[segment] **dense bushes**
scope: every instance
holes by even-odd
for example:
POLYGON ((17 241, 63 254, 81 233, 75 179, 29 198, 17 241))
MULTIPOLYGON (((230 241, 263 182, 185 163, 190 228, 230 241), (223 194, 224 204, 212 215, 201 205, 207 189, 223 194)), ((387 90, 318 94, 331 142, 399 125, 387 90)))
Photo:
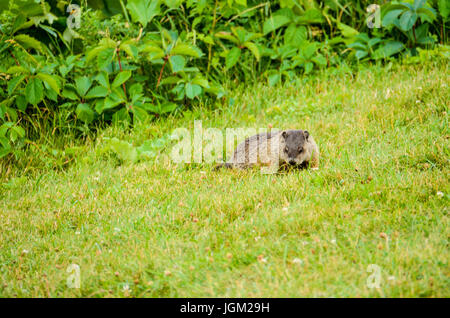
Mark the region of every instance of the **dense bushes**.
POLYGON ((342 1, 283 0, 267 2, 244 0, 127 0, 115 1, 100 0, 72 2, 81 6, 81 11, 74 6, 66 13, 70 1, 16 0, 0 4, 0 158, 11 154, 25 145, 25 140, 39 134, 50 125, 54 133, 64 133, 72 129, 84 134, 97 125, 113 122, 133 123, 137 121, 147 121, 170 112, 182 110, 198 97, 210 101, 223 100, 227 93, 221 84, 228 80, 247 82, 264 80, 271 86, 283 81, 296 81, 300 76, 325 68, 351 68, 359 63, 405 57, 411 62, 420 61, 420 49, 434 49, 440 43, 438 50, 433 51, 448 58, 447 39, 449 7, 447 0, 432 1, 418 0, 403 3, 384 1, 377 6, 366 0, 342 1))

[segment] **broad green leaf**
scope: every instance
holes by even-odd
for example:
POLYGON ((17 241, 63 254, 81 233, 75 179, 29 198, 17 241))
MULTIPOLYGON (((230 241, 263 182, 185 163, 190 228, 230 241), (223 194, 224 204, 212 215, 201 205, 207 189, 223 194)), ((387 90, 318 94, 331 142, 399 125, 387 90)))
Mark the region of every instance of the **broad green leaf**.
POLYGON ((52 76, 48 74, 42 73, 38 73, 37 76, 40 79, 51 87, 51 89, 55 91, 58 95, 60 94, 60 90, 61 88, 59 82, 56 80, 55 80, 54 76, 52 76))
POLYGON ((343 23, 338 22, 337 25, 342 35, 346 38, 350 38, 355 36, 359 34, 359 32, 355 29, 343 23))
POLYGON ((105 97, 109 94, 109 90, 106 88, 102 86, 96 86, 89 90, 85 97, 87 99, 98 98, 105 97))
POLYGON ((301 46, 303 42, 307 39, 307 31, 306 27, 302 26, 298 27, 293 23, 289 25, 284 34, 284 41, 285 45, 292 45, 296 47, 297 47, 301 46))
POLYGON ((87 76, 83 76, 81 77, 77 77, 75 80, 75 86, 78 93, 81 97, 84 97, 88 91, 92 84, 92 80, 88 77, 87 76))
POLYGON ((226 69, 229 69, 235 65, 238 61, 241 55, 241 49, 240 49, 237 47, 233 47, 228 53, 226 56, 226 69))
POLYGON ((95 79, 99 82, 98 83, 104 87, 109 89, 110 87, 108 75, 104 70, 97 75, 95 79))
POLYGON ((418 16, 415 12, 407 11, 400 16, 399 24, 400 26, 403 31, 407 31, 411 29, 417 20, 418 16))
POLYGON ((114 88, 118 87, 124 83, 130 78, 132 74, 131 71, 122 71, 121 73, 120 71, 114 80, 111 86, 114 88))
POLYGON ((43 92, 44 88, 43 84, 41 80, 37 78, 31 78, 28 83, 26 87, 26 96, 29 103, 33 105, 36 105, 43 100, 43 92))
POLYGON ((12 79, 8 81, 8 95, 11 96, 12 94, 19 85, 23 82, 26 77, 26 75, 19 75, 21 76, 17 76, 12 79))
POLYGON ((185 0, 164 0, 164 2, 166 5, 168 7, 172 9, 176 9, 176 8, 180 7, 180 6, 183 2, 185 0))
POLYGON ((443 19, 444 20, 446 20, 448 17, 450 13, 450 2, 447 0, 438 0, 438 7, 439 13, 443 19))
POLYGON ((103 69, 107 67, 112 61, 115 55, 116 51, 114 48, 107 48, 105 49, 100 51, 97 57, 97 65, 99 69, 103 69))
POLYGON ((6 73, 11 74, 29 74, 30 72, 30 71, 21 66, 11 66, 6 72, 6 73))
POLYGON ((32 37, 25 34, 21 34, 14 37, 15 41, 22 45, 25 49, 30 49, 30 48, 34 49, 39 52, 43 53, 44 52, 43 47, 41 42, 32 37))
MULTIPOLYGON (((136 148, 131 144, 125 141, 119 140, 119 139, 115 137, 110 139, 109 138, 105 138, 105 149, 107 149, 111 150, 122 160, 126 162, 130 162, 132 163, 137 161, 138 157, 136 148)), ((119 114, 118 117, 124 117, 119 114)))
POLYGON ((239 45, 239 40, 233 35, 229 32, 221 31, 215 34, 215 37, 225 39, 230 41, 237 45, 239 45))
POLYGON ((313 24, 318 24, 323 23, 325 19, 324 18, 321 11, 317 9, 313 8, 306 10, 300 17, 296 18, 295 22, 298 24, 304 24, 308 25, 313 24))
POLYGON ((186 94, 186 96, 190 99, 192 99, 198 96, 202 93, 202 87, 196 84, 187 83, 185 88, 186 94))
POLYGON ((28 102, 25 96, 23 95, 19 95, 18 97, 17 95, 16 102, 17 108, 23 112, 25 112, 27 108, 28 102))
POLYGON ((161 105, 160 104, 159 114, 169 113, 174 111, 178 106, 177 104, 171 102, 167 102, 161 105))
POLYGON ((91 123, 94 119, 94 115, 95 115, 94 111, 90 108, 88 104, 82 103, 83 104, 79 104, 76 109, 76 113, 77 117, 85 123, 87 124, 91 123))
POLYGON ((270 86, 274 86, 275 85, 281 80, 281 77, 279 73, 275 73, 268 76, 268 82, 270 86))
POLYGON ((358 60, 363 58, 367 56, 368 54, 368 52, 367 51, 357 50, 355 54, 355 55, 358 60))
POLYGON ((74 100, 74 101, 79 99, 78 95, 76 93, 75 88, 67 85, 63 90, 60 95, 67 99, 74 100))
POLYGON ((202 56, 203 54, 200 49, 192 45, 187 44, 183 43, 179 43, 175 45, 170 52, 171 55, 183 55, 195 57, 197 58, 202 56))
POLYGON ((263 31, 264 35, 265 35, 276 30, 281 27, 291 22, 291 20, 289 17, 282 15, 275 15, 266 20, 263 25, 263 31))
MULTIPOLYGON (((131 122, 131 118, 129 113, 127 109, 124 107, 120 109, 113 114, 112 119, 113 123, 117 124, 118 123, 126 122, 127 123, 131 122)), ((133 149, 135 150, 134 146, 133 149)))
POLYGON ((391 56, 402 51, 404 49, 404 45, 400 42, 394 41, 390 41, 385 44, 378 49, 374 52, 374 58, 377 59, 386 58, 391 56))
POLYGON ((312 71, 313 67, 313 63, 311 62, 307 62, 305 65, 305 74, 309 74, 312 71))
POLYGON ((138 22, 142 24, 143 27, 146 27, 147 25, 153 18, 161 13, 160 8, 160 0, 129 0, 127 5, 127 9, 128 9, 134 22, 138 22))
POLYGON ((8 155, 8 154, 12 153, 12 149, 10 148, 6 148, 0 147, 0 159, 8 155))
POLYGON ((205 88, 209 88, 210 86, 207 80, 199 73, 200 74, 197 74, 195 78, 192 80, 192 84, 196 84, 205 88))
POLYGON ((185 66, 186 62, 185 58, 182 56, 178 55, 174 55, 169 58, 170 63, 172 70, 173 73, 177 73, 183 70, 185 66))
POLYGON ((386 27, 392 24, 397 20, 399 15, 405 10, 402 9, 398 9, 394 10, 391 10, 387 12, 384 16, 382 20, 382 26, 386 27))
POLYGON ((257 60, 258 62, 260 59, 260 53, 258 48, 254 43, 250 42, 245 42, 243 45, 249 49, 253 54, 257 60))

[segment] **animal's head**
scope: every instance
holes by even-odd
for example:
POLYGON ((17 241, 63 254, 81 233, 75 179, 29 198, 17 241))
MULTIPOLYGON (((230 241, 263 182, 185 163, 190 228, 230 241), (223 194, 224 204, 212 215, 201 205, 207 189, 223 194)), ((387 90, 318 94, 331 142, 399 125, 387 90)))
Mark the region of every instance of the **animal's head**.
POLYGON ((309 137, 309 132, 305 130, 286 130, 281 133, 280 152, 280 158, 286 163, 293 165, 299 165, 308 160, 311 154, 308 151, 305 146, 308 141, 309 137))

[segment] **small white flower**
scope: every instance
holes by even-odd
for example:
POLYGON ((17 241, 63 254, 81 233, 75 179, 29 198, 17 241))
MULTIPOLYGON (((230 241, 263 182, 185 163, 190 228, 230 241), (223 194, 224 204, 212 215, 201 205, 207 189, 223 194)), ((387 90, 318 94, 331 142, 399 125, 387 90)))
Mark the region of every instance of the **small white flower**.
POLYGON ((22 251, 22 255, 25 255, 29 253, 29 250, 25 249, 22 251))
POLYGON ((444 193, 440 191, 439 191, 435 194, 439 197, 442 198, 444 195, 444 193))
POLYGON ((335 245, 336 243, 336 239, 332 239, 330 242, 335 245))
POLYGON ((129 293, 131 293, 132 290, 130 288, 128 284, 125 284, 123 287, 123 291, 129 293))
POLYGON ((395 280, 395 276, 389 276, 387 279, 391 281, 394 281, 395 280))
POLYGON ((256 238, 255 236, 255 241, 257 241, 261 239, 260 235, 259 237, 258 235, 256 238))
POLYGON ((302 260, 298 258, 294 258, 292 261, 292 263, 298 264, 301 265, 303 264, 303 260, 302 260))
POLYGON ((76 231, 75 233, 76 235, 80 235, 82 233, 80 231, 76 231))
POLYGON ((288 211, 288 208, 286 207, 285 206, 282 210, 286 212, 288 211))

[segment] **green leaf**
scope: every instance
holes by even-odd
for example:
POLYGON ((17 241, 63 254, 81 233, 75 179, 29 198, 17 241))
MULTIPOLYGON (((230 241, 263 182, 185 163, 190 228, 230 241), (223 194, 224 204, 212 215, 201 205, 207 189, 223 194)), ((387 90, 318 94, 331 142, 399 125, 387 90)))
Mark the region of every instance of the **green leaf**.
POLYGON ((37 78, 31 78, 28 83, 26 87, 26 96, 29 103, 33 105, 36 105, 43 100, 43 91, 44 89, 43 84, 41 80, 37 78))
POLYGON ((185 66, 186 62, 185 58, 182 56, 178 55, 174 55, 169 58, 170 63, 172 70, 173 73, 177 73, 183 70, 185 66))
POLYGON ((28 104, 26 97, 23 95, 19 95, 18 97, 17 95, 16 102, 17 108, 23 112, 25 112, 28 104))
POLYGON ((109 89, 110 87, 108 75, 106 72, 102 71, 97 75, 95 79, 99 82, 98 83, 104 87, 109 89))
POLYGON ((307 62, 305 65, 305 74, 309 74, 312 70, 314 65, 313 64, 312 62, 307 62))
POLYGON ((109 90, 106 88, 102 86, 95 86, 97 87, 93 87, 86 95, 85 98, 88 99, 105 97, 109 94, 109 90))
POLYGON ((124 83, 130 78, 132 74, 131 71, 122 71, 121 73, 120 71, 114 80, 111 86, 114 88, 118 87, 124 83))
POLYGON ((21 34, 14 37, 15 41, 22 45, 25 49, 30 49, 30 48, 34 49, 39 52, 43 53, 43 48, 42 43, 37 40, 34 38, 25 34, 21 34))
POLYGON ((12 149, 10 148, 0 148, 0 159, 6 156, 12 152, 12 149))
POLYGON ((85 123, 87 124, 91 123, 94 119, 94 115, 95 115, 94 111, 90 108, 88 104, 82 103, 84 104, 79 104, 76 109, 76 113, 77 117, 85 123))
POLYGON ((367 51, 357 50, 355 54, 355 55, 358 60, 363 58, 367 56, 368 54, 368 52, 367 51))
POLYGON ((438 0, 438 6, 439 12, 444 21, 447 19, 450 13, 450 4, 448 0, 438 0))
POLYGON ((76 94, 75 89, 73 86, 66 86, 61 93, 62 96, 67 99, 74 100, 74 101, 79 99, 78 95, 76 94))
POLYGON ((75 80, 75 86, 78 93, 81 97, 84 97, 88 91, 92 84, 92 80, 88 77, 86 76, 82 76, 84 77, 77 77, 75 80))
POLYGON ((235 65, 238 61, 241 55, 241 49, 240 49, 237 47, 233 47, 228 53, 226 57, 226 69, 229 69, 235 65))
POLYGON ((171 102, 167 102, 161 105, 160 104, 159 114, 169 113, 174 111, 178 106, 177 104, 171 102))
POLYGON ((324 22, 324 18, 320 10, 313 8, 312 8, 305 11, 304 14, 297 18, 295 22, 299 24, 304 24, 308 25, 313 24, 319 24, 324 22))
POLYGON ((394 41, 390 41, 385 44, 374 52, 374 58, 377 59, 386 58, 400 52, 404 49, 404 45, 400 42, 394 41))
POLYGON ((187 83, 185 88, 186 92, 186 96, 190 99, 192 99, 198 96, 202 93, 202 87, 196 84, 187 83))
POLYGON ((403 31, 409 31, 413 26, 417 20, 418 16, 415 12, 407 11, 400 17, 399 24, 399 25, 403 31))
POLYGON ((355 29, 343 23, 338 22, 337 25, 341 33, 344 37, 349 38, 353 37, 359 34, 359 32, 355 29))
POLYGON ((390 25, 394 24, 395 21, 397 21, 398 17, 404 10, 402 9, 398 9, 394 10, 391 10, 387 12, 384 16, 382 20, 382 26, 386 27, 390 25))
POLYGON ((272 86, 276 85, 281 79, 281 78, 280 74, 276 73, 269 75, 268 78, 269 85, 272 86))
POLYGON ((44 73, 41 73, 37 74, 37 77, 47 84, 59 95, 60 93, 60 85, 57 80, 55 80, 54 76, 49 75, 44 73))
POLYGON ((258 48, 254 43, 250 42, 245 42, 243 45, 249 49, 253 54, 257 60, 258 62, 260 59, 260 53, 258 48))
POLYGON ((129 0, 127 5, 127 9, 128 9, 134 22, 140 22, 145 29, 147 25, 153 18, 161 13, 160 8, 160 0, 129 0))
POLYGON ((99 69, 103 69, 107 67, 110 63, 111 64, 116 52, 116 49, 112 48, 107 48, 100 51, 97 57, 97 65, 99 69))
POLYGON ((307 31, 306 27, 302 26, 298 27, 293 23, 289 25, 284 34, 284 41, 285 45, 292 45, 297 47, 301 46, 303 42, 307 39, 307 31))
POLYGON ((200 49, 192 45, 187 44, 183 43, 179 43, 175 45, 175 46, 170 52, 171 55, 183 55, 195 57, 197 58, 202 56, 203 54, 200 49))
POLYGON ((23 81, 26 77, 26 75, 23 75, 15 77, 8 82, 8 94, 10 97, 15 90, 23 81))
POLYGON ((138 158, 138 156, 136 148, 131 144, 125 141, 120 140, 115 137, 110 139, 109 138, 105 138, 105 149, 111 150, 112 151, 122 160, 126 162, 136 162, 138 158))
POLYGON ((275 15, 266 20, 263 25, 263 31, 264 35, 265 35, 276 30, 281 27, 291 22, 291 20, 289 17, 282 15, 275 15))

